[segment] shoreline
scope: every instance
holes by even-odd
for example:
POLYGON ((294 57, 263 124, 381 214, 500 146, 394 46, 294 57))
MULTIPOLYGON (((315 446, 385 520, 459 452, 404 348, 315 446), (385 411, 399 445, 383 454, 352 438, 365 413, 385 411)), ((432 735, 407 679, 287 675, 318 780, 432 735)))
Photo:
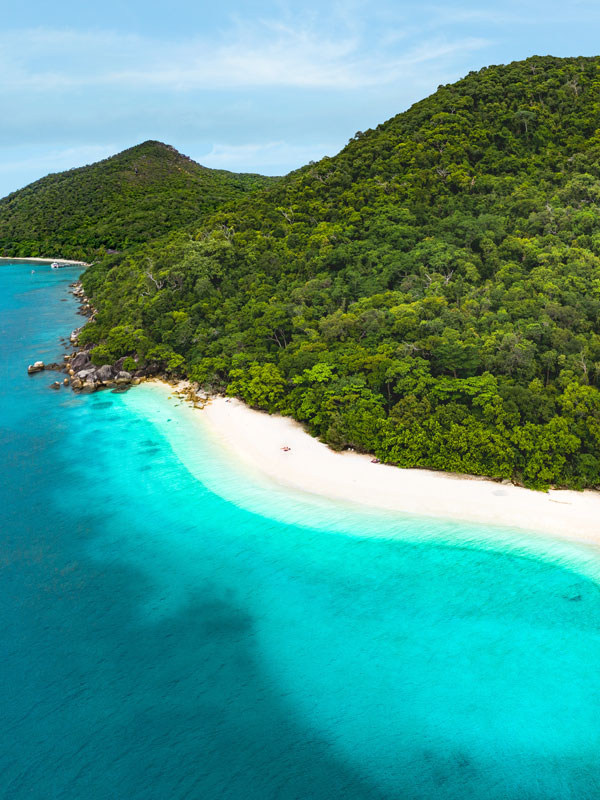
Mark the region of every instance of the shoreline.
MULTIPOLYGON (((414 468, 402 468, 374 462, 372 456, 351 451, 337 452, 309 434, 300 423, 292 419, 252 409, 236 398, 199 395, 187 379, 171 383, 161 376, 148 376, 133 380, 128 376, 127 384, 143 383, 174 394, 191 406, 192 419, 233 462, 272 486, 331 501, 344 503, 353 508, 435 518, 447 521, 496 526, 531 534, 545 535, 566 542, 600 548, 600 491, 552 489, 545 493, 517 486, 507 481, 499 482, 484 477, 414 468)), ((73 293, 87 316, 91 308, 80 286, 77 282, 73 293)), ((42 258, 14 259, 0 260, 48 262, 42 258)), ((77 345, 78 328, 70 334, 71 344, 77 345)), ((64 262, 85 266, 84 262, 64 262)))
POLYGON ((0 261, 20 262, 43 263, 48 263, 59 262, 65 265, 81 266, 90 267, 89 263, 78 260, 66 259, 58 257, 55 258, 51 257, 0 257, 0 261))
MULTIPOLYGON (((545 535, 568 542, 600 548, 600 492, 591 490, 578 491, 557 489, 544 493, 476 476, 440 472, 424 469, 406 469, 371 462, 371 456, 348 451, 336 452, 308 434, 296 420, 251 409, 236 398, 212 397, 193 416, 224 453, 255 476, 279 487, 360 508, 461 522, 504 527, 532 534, 545 535)), ((187 391, 186 383, 174 386, 163 381, 153 380, 146 383, 175 394, 187 391)))

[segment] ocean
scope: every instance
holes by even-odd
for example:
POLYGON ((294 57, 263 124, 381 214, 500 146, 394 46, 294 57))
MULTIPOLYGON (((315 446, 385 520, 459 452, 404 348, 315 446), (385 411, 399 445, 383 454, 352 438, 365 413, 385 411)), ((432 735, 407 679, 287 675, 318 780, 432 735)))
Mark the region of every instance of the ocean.
POLYGON ((49 265, 0 262, 1 479, 0 484, 0 797, 9 799, 184 800, 599 800, 600 789, 600 557, 576 547, 499 529, 362 510, 270 486, 235 465, 181 401, 151 386, 79 396, 66 389, 50 390, 55 373, 26 374, 28 362, 63 360, 62 338, 82 322, 68 288, 79 268, 52 271, 49 265))

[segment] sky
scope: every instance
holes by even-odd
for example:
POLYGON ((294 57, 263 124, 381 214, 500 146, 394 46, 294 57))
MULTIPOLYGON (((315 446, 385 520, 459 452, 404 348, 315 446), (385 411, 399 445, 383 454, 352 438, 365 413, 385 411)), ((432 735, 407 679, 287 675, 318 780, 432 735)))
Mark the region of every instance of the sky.
POLYGON ((339 151, 357 131, 376 126, 447 83, 490 64, 503 64, 533 55, 588 56, 599 54, 600 3, 596 0, 528 0, 487 3, 464 0, 455 3, 378 0, 331 0, 327 2, 204 0, 105 0, 86 3, 79 0, 3 0, 0 40, 0 197, 45 175, 96 161, 151 138, 166 142, 207 167, 276 175, 339 151))

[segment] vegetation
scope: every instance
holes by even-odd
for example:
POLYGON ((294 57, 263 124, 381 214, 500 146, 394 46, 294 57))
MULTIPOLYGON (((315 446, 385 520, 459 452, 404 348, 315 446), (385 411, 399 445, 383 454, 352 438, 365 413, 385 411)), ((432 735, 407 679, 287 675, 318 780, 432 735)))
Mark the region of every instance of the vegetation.
POLYGON ((149 141, 95 164, 48 176, 0 200, 0 254, 6 256, 45 256, 87 259, 101 257, 111 250, 120 251, 133 245, 143 243, 174 229, 189 225, 227 201, 271 183, 276 179, 250 174, 239 174, 205 168, 160 142, 149 141))
POLYGON ((492 476, 539 488, 556 485, 580 488, 600 483, 600 59, 536 57, 506 66, 487 68, 439 91, 376 129, 358 133, 338 156, 309 165, 249 199, 244 198, 206 218, 193 235, 179 232, 129 252, 109 258, 85 272, 84 285, 100 312, 83 333, 87 341, 98 343, 93 359, 98 363, 129 355, 237 396, 256 407, 293 416, 333 447, 372 452, 384 462, 492 476))

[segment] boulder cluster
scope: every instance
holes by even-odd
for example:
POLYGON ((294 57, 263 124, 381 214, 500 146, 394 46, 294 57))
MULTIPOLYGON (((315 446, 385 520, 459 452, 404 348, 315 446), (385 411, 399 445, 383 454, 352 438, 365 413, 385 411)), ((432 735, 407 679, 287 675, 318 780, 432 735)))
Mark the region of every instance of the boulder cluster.
MULTIPOLYGON (((92 392, 105 387, 123 391, 131 385, 136 385, 149 376, 158 373, 158 364, 149 364, 132 372, 122 369, 126 358, 121 358, 113 364, 97 366, 92 363, 91 354, 93 345, 66 355, 63 364, 46 364, 41 360, 29 365, 27 370, 30 375, 46 370, 53 370, 68 373, 61 383, 65 386, 70 386, 75 392, 92 392)), ((70 285, 70 290, 80 304, 79 313, 93 321, 96 312, 86 297, 80 282, 78 281, 70 285)), ((77 347, 81 328, 77 328, 70 334, 69 343, 77 347)), ((60 389, 60 382, 56 381, 49 386, 53 389, 60 389)))
POLYGON ((137 370, 133 373, 123 369, 124 358, 120 359, 112 365, 106 364, 97 367, 91 362, 90 350, 83 350, 71 355, 65 356, 66 369, 70 379, 71 388, 76 391, 93 392, 101 388, 125 388, 131 385, 137 385, 153 371, 148 368, 137 370))
MULTIPOLYGON (((173 386, 176 396, 191 403, 198 408, 202 408, 209 400, 208 396, 200 390, 199 384, 192 384, 186 381, 178 381, 166 375, 161 374, 159 362, 151 362, 132 371, 124 369, 125 362, 131 365, 132 357, 127 356, 119 359, 113 364, 94 365, 92 361, 94 345, 87 345, 64 356, 64 363, 56 363, 46 364, 41 360, 29 365, 27 369, 30 375, 46 370, 51 370, 68 373, 62 381, 62 385, 71 387, 73 391, 89 393, 109 387, 115 391, 126 391, 130 386, 134 386, 151 377, 159 377, 173 386)), ((78 281, 70 285, 70 290, 80 304, 80 313, 92 320, 96 313, 86 297, 80 282, 78 281)), ((81 328, 71 331, 70 338, 61 340, 66 344, 70 343, 74 348, 78 348, 81 328)), ((58 380, 50 384, 50 388, 56 390, 61 389, 61 384, 58 380)))
POLYGON ((203 409, 207 404, 211 402, 209 395, 205 392, 201 391, 199 384, 193 382, 170 380, 165 376, 161 376, 163 382, 168 383, 174 388, 173 395, 180 399, 189 403, 195 408, 203 409))
MULTIPOLYGON (((69 382, 72 389, 77 392, 93 392, 102 388, 110 388, 124 390, 130 386, 139 384, 141 380, 151 373, 150 369, 138 370, 133 373, 122 368, 126 358, 119 359, 114 365, 106 364, 97 366, 92 363, 90 347, 65 356, 66 370, 69 376, 69 382)), ((80 304, 79 313, 90 321, 94 319, 96 312, 86 296, 81 283, 78 281, 71 285, 71 292, 80 304)), ((70 344, 77 346, 81 328, 77 328, 70 334, 70 344)))
MULTIPOLYGON (((66 372, 68 376, 63 379, 62 384, 71 387, 74 391, 93 392, 102 388, 110 388, 124 390, 130 386, 140 384, 145 378, 156 375, 158 371, 158 364, 150 364, 133 372, 122 369, 125 358, 121 358, 112 365, 108 364, 97 366, 92 363, 91 357, 92 349, 82 350, 64 356, 64 364, 55 363, 45 364, 42 360, 28 366, 27 370, 30 375, 46 370, 66 372)), ((59 389, 61 384, 58 380, 49 385, 53 389, 59 389)))

